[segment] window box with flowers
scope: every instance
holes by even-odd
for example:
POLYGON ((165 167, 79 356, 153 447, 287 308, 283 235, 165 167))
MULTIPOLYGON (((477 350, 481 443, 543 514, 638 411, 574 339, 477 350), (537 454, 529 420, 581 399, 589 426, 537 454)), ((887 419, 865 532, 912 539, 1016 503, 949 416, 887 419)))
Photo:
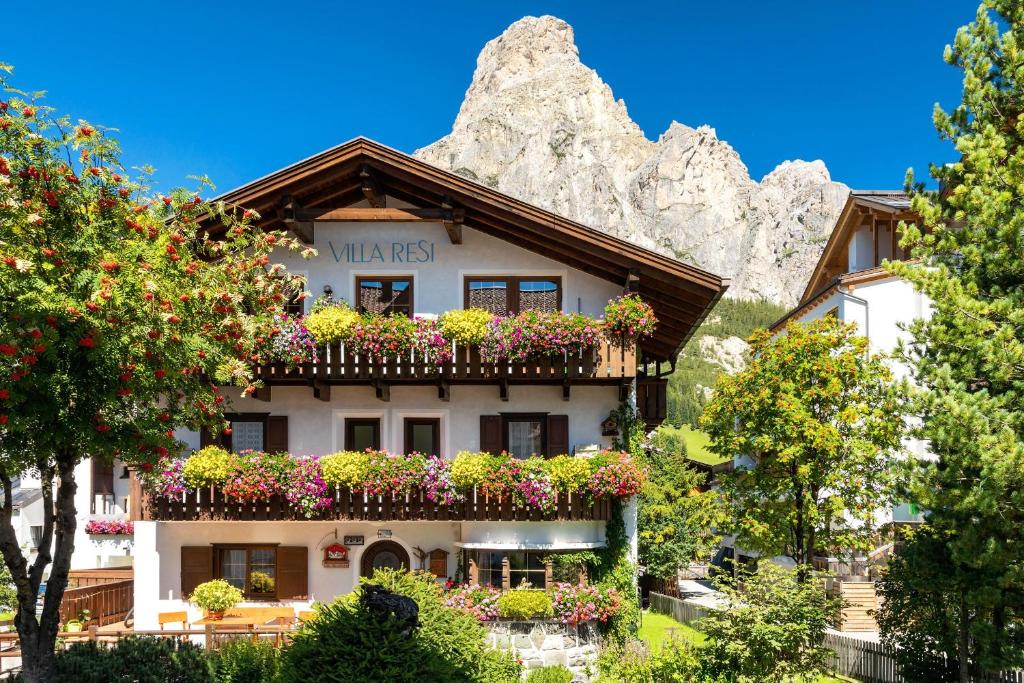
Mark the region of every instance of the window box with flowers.
POLYGON ((131 536, 134 532, 133 523, 129 521, 117 520, 89 520, 85 526, 85 533, 91 536, 131 536))

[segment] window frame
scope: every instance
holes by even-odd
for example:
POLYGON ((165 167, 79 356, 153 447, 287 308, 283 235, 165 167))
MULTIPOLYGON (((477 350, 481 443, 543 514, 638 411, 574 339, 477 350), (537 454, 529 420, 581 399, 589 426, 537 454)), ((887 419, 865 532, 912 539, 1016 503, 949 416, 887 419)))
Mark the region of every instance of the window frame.
POLYGON ((564 281, 561 275, 546 276, 542 275, 463 275, 463 300, 464 308, 470 308, 470 281, 506 281, 508 285, 508 311, 497 313, 500 315, 521 313, 520 286, 523 282, 535 282, 550 281, 556 283, 557 289, 557 300, 556 309, 559 313, 563 310, 564 290, 564 281))
POLYGON ((344 431, 344 450, 350 451, 353 450, 354 433, 353 428, 360 425, 366 425, 370 424, 374 425, 375 445, 372 450, 381 450, 382 424, 382 419, 379 417, 369 417, 345 416, 343 419, 344 423, 343 427, 344 431))
MULTIPOLYGON (((268 429, 270 413, 257 413, 225 413, 224 419, 231 425, 236 422, 254 422, 262 424, 262 452, 266 451, 269 434, 268 429)), ((234 432, 234 427, 232 426, 232 433, 228 435, 221 434, 218 440, 221 446, 231 453, 236 453, 233 442, 234 432)))
POLYGON ((502 450, 509 454, 509 425, 513 422, 521 422, 539 420, 541 427, 541 441, 539 453, 522 455, 516 454, 512 456, 517 459, 525 459, 537 455, 547 458, 546 454, 548 446, 548 430, 547 423, 548 413, 544 412, 532 412, 510 413, 500 413, 502 421, 502 450))
MULTIPOLYGON (((355 310, 361 313, 365 312, 362 303, 362 291, 361 283, 364 281, 379 281, 388 285, 389 291, 394 282, 407 281, 409 286, 408 287, 409 300, 407 317, 413 318, 415 314, 415 279, 413 275, 389 275, 385 276, 365 275, 355 275, 354 296, 355 310)), ((395 313, 393 312, 384 312, 383 315, 390 315, 395 313)))
POLYGON ((217 579, 223 579, 221 555, 224 550, 245 550, 245 585, 242 591, 246 601, 277 601, 278 587, 280 579, 278 548, 280 544, 276 543, 213 543, 212 547, 213 551, 213 567, 212 578, 217 579), (250 577, 252 570, 251 556, 253 550, 272 550, 274 554, 274 593, 252 593, 250 577))
POLYGON ((441 449, 441 418, 436 417, 408 416, 403 418, 403 453, 407 455, 411 453, 412 438, 413 426, 428 424, 433 427, 433 452, 424 454, 442 456, 441 449))

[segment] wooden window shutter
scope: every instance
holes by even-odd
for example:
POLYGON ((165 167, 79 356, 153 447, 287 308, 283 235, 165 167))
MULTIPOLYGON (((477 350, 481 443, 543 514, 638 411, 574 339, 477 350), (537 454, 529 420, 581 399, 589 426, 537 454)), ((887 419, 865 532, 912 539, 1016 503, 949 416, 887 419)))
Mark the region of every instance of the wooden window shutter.
POLYGON ((204 448, 208 446, 219 446, 227 450, 231 451, 231 436, 221 433, 217 434, 208 428, 203 427, 200 432, 200 447, 204 448))
POLYGON ((114 467, 112 461, 102 457, 92 456, 91 463, 92 492, 94 496, 100 494, 113 494, 114 467))
POLYGON ((429 565, 430 571, 436 578, 446 578, 448 574, 448 557, 449 553, 441 548, 433 549, 429 554, 429 565))
POLYGON ((181 546, 181 596, 183 600, 199 585, 213 578, 213 546, 181 546))
POLYGON ((288 416, 269 416, 267 419, 267 424, 265 450, 269 453, 284 453, 288 452, 289 445, 288 440, 288 416))
POLYGON ((308 551, 306 546, 296 547, 279 546, 277 550, 277 568, 278 572, 277 595, 278 600, 304 600, 308 598, 308 551))
POLYGON ((480 415, 480 451, 498 455, 503 449, 502 419, 500 415, 480 415))
POLYGON ((548 415, 546 427, 547 434, 546 457, 569 454, 569 440, 568 415, 548 415))

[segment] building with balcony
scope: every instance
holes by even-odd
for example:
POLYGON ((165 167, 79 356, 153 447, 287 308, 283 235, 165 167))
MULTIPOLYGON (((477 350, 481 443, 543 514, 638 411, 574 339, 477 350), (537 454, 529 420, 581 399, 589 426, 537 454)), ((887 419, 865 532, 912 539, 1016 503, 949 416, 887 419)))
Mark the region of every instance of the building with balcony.
MULTIPOLYGON (((257 211, 263 229, 288 229, 319 252, 309 261, 287 252, 279 256, 290 271, 305 275, 309 293, 349 302, 356 310, 431 319, 451 310, 481 308, 499 315, 529 311, 580 313, 600 319, 607 301, 631 291, 652 307, 659 322, 655 334, 637 341, 602 337, 597 343, 525 360, 494 359, 476 346, 452 343, 443 359, 415 353, 366 355, 340 341, 320 346, 315 359, 295 364, 271 363, 255 368, 264 385, 253 397, 231 397, 228 434, 176 432, 189 451, 215 443, 233 452, 256 451, 322 456, 340 451, 432 454, 451 460, 459 451, 587 458, 611 446, 617 430, 612 416, 622 405, 636 406, 649 425, 664 419, 666 377, 683 345, 726 290, 727 280, 550 213, 376 143, 357 138, 222 195, 222 201, 257 211)), ((195 619, 200 612, 184 600, 194 585, 221 577, 243 589, 247 601, 304 607, 351 591, 360 578, 383 566, 431 570, 438 578, 506 586, 550 582, 550 554, 603 547, 608 519, 621 508, 605 495, 562 494, 547 508, 525 505, 475 489, 456 501, 431 498, 421 486, 396 494, 331 486, 325 506, 305 513, 280 495, 243 503, 214 486, 156 497, 132 477, 126 499, 134 523, 135 627, 155 628, 158 613, 187 609, 195 619)), ((627 499, 621 507, 635 550, 635 506, 627 499)), ((295 315, 308 312, 309 300, 291 305, 295 315)), ((210 220, 203 227, 215 233, 220 227, 210 220)))

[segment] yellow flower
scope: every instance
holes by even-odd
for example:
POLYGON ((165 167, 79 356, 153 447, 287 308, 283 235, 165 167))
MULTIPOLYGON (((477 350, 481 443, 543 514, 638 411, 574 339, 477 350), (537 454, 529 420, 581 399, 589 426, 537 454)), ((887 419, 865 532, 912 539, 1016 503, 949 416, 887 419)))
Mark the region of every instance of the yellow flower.
POLYGON ((451 465, 451 479, 457 489, 469 489, 483 482, 489 473, 492 456, 485 453, 475 453, 464 451, 457 454, 451 465))
POLYGON ((369 459, 365 453, 348 451, 343 451, 334 454, 323 456, 320 460, 323 479, 328 485, 347 488, 352 488, 365 482, 366 476, 368 471, 369 459))
POLYGON ((186 461, 181 472, 186 484, 191 488, 200 488, 222 484, 227 480, 231 467, 232 455, 222 448, 215 446, 207 446, 191 455, 186 461))
POLYGON ((329 306, 312 312, 304 320, 304 324, 318 344, 329 344, 345 340, 354 324, 360 320, 360 315, 352 309, 345 306, 329 306))
POLYGON ((485 310, 477 308, 468 308, 470 309, 448 311, 439 317, 439 326, 444 337, 462 345, 471 345, 480 344, 486 336, 490 322, 494 319, 494 315, 485 310))

